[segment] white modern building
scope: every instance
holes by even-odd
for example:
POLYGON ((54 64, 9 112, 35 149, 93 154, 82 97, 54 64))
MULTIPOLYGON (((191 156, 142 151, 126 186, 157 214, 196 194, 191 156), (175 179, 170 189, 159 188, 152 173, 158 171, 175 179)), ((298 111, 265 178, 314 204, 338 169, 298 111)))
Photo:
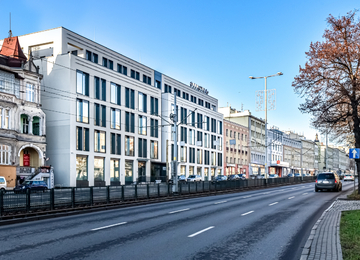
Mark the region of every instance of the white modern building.
POLYGON ((284 150, 283 146, 284 138, 284 133, 281 131, 276 127, 272 127, 271 129, 268 129, 268 135, 267 133, 268 139, 268 164, 270 168, 269 170, 269 174, 276 174, 281 177, 285 176, 285 169, 289 168, 289 163, 284 161, 284 157, 283 152, 284 150))
POLYGON ((158 113, 161 109, 161 74, 146 66, 67 29, 60 27, 53 29, 19 36, 19 40, 24 52, 34 56, 34 63, 40 67, 40 73, 44 76, 41 87, 42 93, 42 106, 48 118, 47 125, 48 161, 55 169, 55 184, 65 186, 93 186, 116 185, 149 179, 151 175, 159 174, 165 165, 161 163, 161 131, 158 127, 160 120, 158 113))
POLYGON ((223 115, 218 112, 218 101, 216 98, 209 96, 207 90, 191 82, 189 86, 165 75, 162 75, 163 88, 161 101, 162 105, 162 119, 161 123, 162 143, 162 161, 167 163, 167 176, 172 175, 171 162, 174 157, 174 140, 173 129, 170 123, 172 123, 171 114, 175 114, 174 99, 175 94, 178 118, 178 156, 177 161, 179 162, 177 171, 179 175, 184 175, 186 176, 195 174, 201 176, 203 180, 209 180, 216 175, 222 174, 223 158, 223 115))

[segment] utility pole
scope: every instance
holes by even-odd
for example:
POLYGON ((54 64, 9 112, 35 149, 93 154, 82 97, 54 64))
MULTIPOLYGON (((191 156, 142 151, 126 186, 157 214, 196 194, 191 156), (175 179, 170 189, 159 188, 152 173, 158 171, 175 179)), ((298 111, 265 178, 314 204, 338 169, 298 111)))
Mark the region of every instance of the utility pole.
POLYGON ((326 170, 328 165, 327 164, 327 159, 328 145, 328 135, 327 137, 328 133, 326 131, 326 141, 325 156, 325 172, 326 170))
POLYGON ((171 117, 173 122, 174 122, 173 126, 174 140, 174 155, 172 163, 173 174, 173 185, 172 189, 173 193, 178 193, 178 186, 177 167, 178 164, 177 159, 177 150, 178 152, 177 143, 177 115, 177 109, 176 100, 177 94, 178 93, 174 92, 174 113, 171 117))

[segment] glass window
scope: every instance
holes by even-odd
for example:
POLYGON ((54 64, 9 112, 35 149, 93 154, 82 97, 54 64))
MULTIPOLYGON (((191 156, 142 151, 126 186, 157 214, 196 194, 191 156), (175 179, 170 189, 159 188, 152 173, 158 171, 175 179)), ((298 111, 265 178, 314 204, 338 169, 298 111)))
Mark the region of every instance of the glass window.
POLYGON ((120 155, 121 153, 121 135, 113 133, 111 133, 111 149, 110 147, 111 154, 115 154, 120 155))
POLYGON ((88 123, 89 123, 89 102, 85 100, 77 99, 77 122, 88 123))
POLYGON ((76 180, 88 180, 88 156, 82 155, 76 155, 76 180))
POLYGON ((107 58, 103 58, 103 66, 106 67, 108 66, 108 62, 107 58))
POLYGON ((126 112, 125 113, 125 131, 128 132, 135 133, 135 115, 134 113, 126 112))
POLYGON ((125 155, 128 156, 134 156, 134 137, 130 136, 125 136, 125 155))
POLYGON ((104 158, 99 157, 95 157, 94 160, 94 181, 104 181, 104 158))
POLYGON ((106 127, 106 106, 100 105, 95 103, 94 106, 95 111, 94 121, 94 125, 99 126, 106 127))
POLYGON ((89 96, 89 74, 85 73, 81 71, 77 70, 77 93, 84 95, 89 96))
POLYGON ((139 138, 138 141, 138 157, 148 158, 147 157, 147 139, 145 139, 139 138))
POLYGON ((195 145, 195 131, 191 129, 189 129, 189 141, 190 145, 195 145))
POLYGON ((21 115, 22 131, 23 134, 29 134, 29 119, 28 115, 22 114, 24 115, 21 115))
POLYGON ((119 105, 121 104, 121 92, 120 85, 114 84, 116 83, 111 83, 111 103, 113 103, 119 105))
POLYGON ((121 129, 121 111, 119 109, 111 108, 111 128, 114 129, 121 129))
POLYGON ((113 61, 111 60, 109 60, 109 69, 113 70, 113 61))
POLYGON ((186 162, 187 160, 187 147, 185 146, 181 146, 180 149, 180 161, 182 162, 186 162))
POLYGON ((158 159, 158 142, 156 141, 151 140, 150 154, 150 158, 153 159, 158 159))
POLYGON ((151 108, 150 106, 151 112, 150 110, 151 115, 158 115, 158 99, 153 97, 151 97, 151 105, 150 103, 151 108))
POLYGON ((128 184, 133 182, 133 161, 131 160, 125 160, 125 183, 128 184))
POLYGON ((135 107, 135 98, 134 100, 135 95, 135 91, 131 89, 127 88, 125 88, 125 106, 128 108, 134 109, 135 107))
POLYGON ((151 125, 150 126, 150 136, 153 137, 158 137, 158 120, 152 119, 150 121, 151 125))
POLYGON ((126 75, 127 75, 127 67, 123 66, 123 74, 126 75))
POLYGON ((147 95, 140 92, 138 92, 138 98, 139 104, 138 102, 139 111, 142 112, 147 113, 147 95))
POLYGON ((89 130, 88 128, 78 127, 77 128, 76 138, 77 142, 76 149, 78 150, 89 151, 89 130))
POLYGON ((110 159, 110 181, 113 182, 120 182, 120 160, 118 159, 110 159))
POLYGON ((142 135, 146 135, 147 133, 147 118, 144 116, 139 115, 138 117, 139 125, 138 134, 142 135))
POLYGON ((106 151, 106 133, 102 131, 95 130, 94 132, 95 134, 95 141, 94 139, 95 147, 95 152, 100 152, 105 153, 106 151))
POLYGON ((27 83, 26 86, 26 101, 33 102, 37 101, 35 99, 35 86, 32 84, 27 83))
POLYGON ((202 164, 202 150, 201 149, 197 149, 197 162, 198 164, 202 164))

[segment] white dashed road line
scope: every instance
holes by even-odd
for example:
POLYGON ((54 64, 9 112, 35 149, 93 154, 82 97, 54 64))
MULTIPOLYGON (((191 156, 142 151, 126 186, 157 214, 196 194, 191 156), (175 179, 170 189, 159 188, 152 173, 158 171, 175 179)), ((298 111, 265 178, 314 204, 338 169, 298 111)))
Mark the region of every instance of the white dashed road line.
POLYGON ((122 222, 120 223, 114 224, 106 226, 93 229, 90 230, 93 231, 94 231, 108 228, 121 225, 128 223, 126 222, 122 222))
POLYGON ((270 204, 268 205, 271 206, 277 204, 279 202, 275 202, 270 204))
POLYGON ((190 208, 185 208, 187 209, 183 209, 175 211, 169 212, 169 214, 172 214, 185 211, 190 210, 190 208))
POLYGON ((293 196, 291 197, 287 198, 289 199, 293 199, 295 197, 293 196))
POLYGON ((309 193, 307 193, 302 194, 305 195, 309 193))
POLYGON ((243 216, 253 213, 255 211, 250 211, 248 212, 240 215, 243 216))
POLYGON ((244 196, 246 197, 241 197, 244 198, 248 198, 253 196, 244 196))
POLYGON ((197 232, 188 236, 189 238, 190 236, 190 238, 200 234, 204 232, 213 228, 215 227, 213 226, 211 226, 207 228, 197 232))
POLYGON ((214 203, 215 204, 227 203, 226 202, 228 201, 222 201, 214 203))

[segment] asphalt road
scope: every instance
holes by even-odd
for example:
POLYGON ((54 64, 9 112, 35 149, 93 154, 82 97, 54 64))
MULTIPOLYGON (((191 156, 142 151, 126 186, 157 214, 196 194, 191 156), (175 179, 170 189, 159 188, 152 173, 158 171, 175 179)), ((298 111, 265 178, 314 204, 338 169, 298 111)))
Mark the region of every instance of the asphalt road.
MULTIPOLYGON (((299 259, 303 247, 313 225, 322 213, 341 192, 314 192, 314 183, 303 184, 230 194, 191 199, 92 213, 0 227, 0 259, 138 259, 299 259)), ((352 182, 343 182, 343 190, 354 188, 352 182)))

